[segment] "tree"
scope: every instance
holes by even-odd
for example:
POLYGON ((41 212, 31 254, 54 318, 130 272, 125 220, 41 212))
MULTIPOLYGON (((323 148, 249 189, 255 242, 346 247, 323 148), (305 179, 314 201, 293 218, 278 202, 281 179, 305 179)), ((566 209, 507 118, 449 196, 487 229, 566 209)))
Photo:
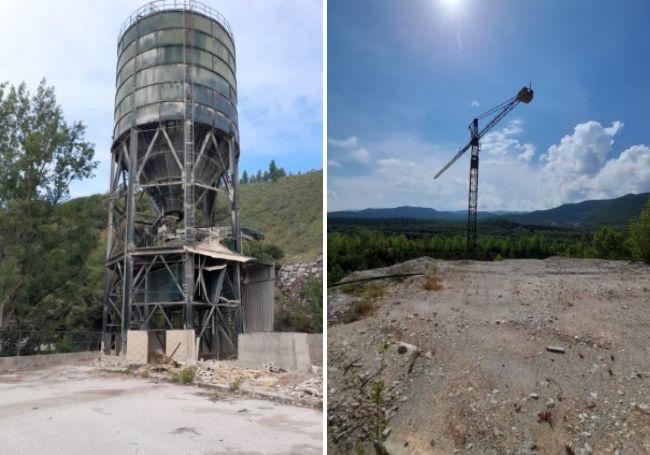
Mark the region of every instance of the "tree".
POLYGON ((258 170, 256 176, 256 181, 259 182, 263 181, 264 180, 264 176, 261 170, 258 170))
POLYGON ((83 290, 76 286, 88 276, 88 253, 98 246, 98 232, 93 225, 96 215, 85 210, 72 210, 72 206, 61 203, 67 200, 71 183, 91 176, 98 163, 94 159, 94 146, 85 140, 85 127, 80 121, 69 124, 64 120, 62 109, 57 103, 53 87, 48 87, 43 79, 32 97, 24 83, 16 87, 6 83, 0 84, 0 273, 0 328, 11 318, 20 327, 41 330, 46 323, 50 327, 69 316, 66 310, 72 305, 69 292, 83 295, 83 290))
POLYGON ((630 223, 630 237, 632 249, 635 258, 640 259, 650 264, 650 198, 637 218, 632 219, 630 223))
POLYGON ((274 181, 274 182, 278 180, 278 179, 286 176, 286 171, 282 168, 278 168, 278 167, 273 159, 269 164, 269 168, 268 173, 270 180, 274 181))
POLYGON ((626 241, 624 235, 609 227, 602 227, 594 236, 593 243, 597 256, 606 259, 623 259, 629 256, 625 243, 626 241))
POLYGON ((247 183, 249 182, 249 178, 248 174, 246 170, 244 170, 240 181, 243 183, 247 183))

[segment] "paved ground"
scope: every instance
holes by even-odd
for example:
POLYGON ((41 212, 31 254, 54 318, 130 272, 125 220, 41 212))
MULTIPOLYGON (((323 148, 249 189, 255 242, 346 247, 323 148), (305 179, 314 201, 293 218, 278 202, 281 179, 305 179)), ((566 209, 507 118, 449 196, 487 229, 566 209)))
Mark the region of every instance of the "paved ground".
POLYGON ((650 454, 650 267, 626 262, 551 258, 546 260, 512 260, 493 262, 415 260, 388 270, 369 271, 356 274, 356 279, 420 271, 424 276, 365 282, 329 289, 328 373, 328 413, 330 453, 353 453, 355 447, 369 450, 379 421, 390 454, 459 453, 502 454, 650 454), (370 396, 378 380, 385 385, 379 414, 370 396))
POLYGON ((0 373, 0 454, 150 454, 322 454, 322 413, 315 410, 278 404, 267 401, 218 396, 196 387, 151 382, 126 375, 103 373, 90 366, 67 366, 17 373, 0 373))

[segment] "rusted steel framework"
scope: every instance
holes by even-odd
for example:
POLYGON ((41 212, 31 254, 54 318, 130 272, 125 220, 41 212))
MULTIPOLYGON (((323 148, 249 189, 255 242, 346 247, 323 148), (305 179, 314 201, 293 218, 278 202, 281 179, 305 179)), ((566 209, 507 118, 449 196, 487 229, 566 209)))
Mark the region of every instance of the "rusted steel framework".
POLYGON ((134 330, 195 329, 198 351, 205 357, 224 357, 236 352, 237 334, 242 331, 241 273, 243 265, 250 259, 243 257, 237 202, 239 145, 237 124, 234 40, 230 28, 219 14, 196 2, 158 1, 144 6, 128 19, 118 41, 114 138, 112 148, 103 327, 103 351, 124 354, 127 348, 126 331, 134 330))

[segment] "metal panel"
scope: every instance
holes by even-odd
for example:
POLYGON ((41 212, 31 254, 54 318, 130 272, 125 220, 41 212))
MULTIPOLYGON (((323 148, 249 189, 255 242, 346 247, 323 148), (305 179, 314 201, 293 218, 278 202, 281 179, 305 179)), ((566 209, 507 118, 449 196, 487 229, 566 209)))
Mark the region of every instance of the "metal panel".
POLYGON ((273 331, 274 318, 275 269, 273 264, 254 263, 244 264, 244 279, 242 283, 242 305, 244 328, 244 333, 257 332, 268 332, 273 331))
POLYGON ((163 103, 169 101, 184 102, 185 90, 168 90, 169 84, 189 82, 193 87, 191 92, 196 94, 195 101, 201 111, 197 117, 198 121, 219 129, 225 134, 232 134, 237 128, 238 117, 236 107, 235 49, 229 26, 219 14, 198 3, 189 4, 157 1, 146 5, 128 19, 118 42, 118 59, 116 79, 115 117, 114 136, 116 140, 126 134, 128 122, 123 121, 135 111, 135 126, 171 120, 183 120, 185 113, 163 103), (190 71, 186 74, 184 62, 190 64, 190 71), (219 115, 220 119, 214 122, 212 117, 219 115), (186 20, 191 24, 191 28, 186 29, 186 20))

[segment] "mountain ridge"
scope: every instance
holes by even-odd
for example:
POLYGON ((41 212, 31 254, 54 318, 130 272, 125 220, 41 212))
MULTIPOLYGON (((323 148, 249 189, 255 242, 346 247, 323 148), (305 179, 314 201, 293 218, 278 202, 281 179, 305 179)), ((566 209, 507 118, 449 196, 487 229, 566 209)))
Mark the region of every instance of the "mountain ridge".
MULTIPOLYGON (((477 216, 481 219, 494 218, 502 219, 522 224, 533 224, 559 226, 580 226, 589 227, 605 225, 626 226, 631 218, 638 215, 643 207, 650 198, 650 193, 631 194, 609 199, 589 200, 565 204, 549 209, 524 212, 494 211, 479 211, 477 216)), ((467 217, 467 210, 445 211, 439 211, 432 208, 408 206, 400 206, 393 208, 371 208, 354 211, 350 210, 328 212, 328 219, 407 219, 430 220, 459 220, 467 217)))

